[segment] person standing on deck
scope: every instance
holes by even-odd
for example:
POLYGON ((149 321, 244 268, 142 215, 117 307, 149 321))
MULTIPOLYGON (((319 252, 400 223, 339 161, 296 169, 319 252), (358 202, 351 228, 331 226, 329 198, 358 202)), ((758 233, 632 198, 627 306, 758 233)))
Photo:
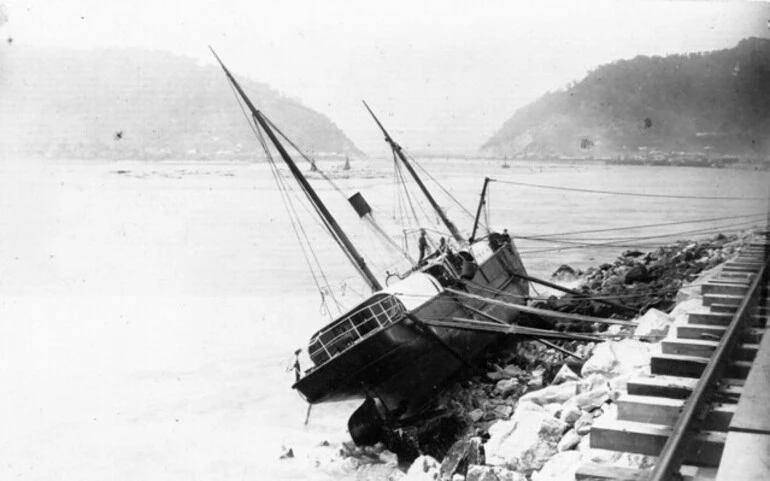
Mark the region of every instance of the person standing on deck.
POLYGON ((448 246, 444 237, 441 237, 439 246, 437 250, 438 255, 443 254, 450 252, 448 246))
POLYGON ((418 243, 419 251, 419 255, 418 264, 421 264, 423 260, 428 247, 427 239, 426 236, 426 232, 424 228, 420 229, 421 234, 418 243))

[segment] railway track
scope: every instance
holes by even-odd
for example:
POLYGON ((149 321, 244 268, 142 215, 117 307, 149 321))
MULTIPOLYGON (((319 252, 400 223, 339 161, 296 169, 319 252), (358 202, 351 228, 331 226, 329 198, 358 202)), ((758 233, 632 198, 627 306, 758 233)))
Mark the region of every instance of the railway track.
POLYGON ((576 475, 577 480, 655 480, 685 479, 726 481, 770 479, 770 335, 762 336, 770 326, 770 314, 768 298, 770 232, 744 247, 736 258, 726 263, 718 276, 702 286, 703 305, 709 307, 709 312, 689 314, 686 325, 676 326, 676 333, 661 342, 661 353, 651 359, 651 376, 629 380, 627 389, 617 401, 618 419, 594 424, 590 437, 590 447, 658 457, 654 468, 646 470, 614 467, 590 463, 582 464, 576 475))

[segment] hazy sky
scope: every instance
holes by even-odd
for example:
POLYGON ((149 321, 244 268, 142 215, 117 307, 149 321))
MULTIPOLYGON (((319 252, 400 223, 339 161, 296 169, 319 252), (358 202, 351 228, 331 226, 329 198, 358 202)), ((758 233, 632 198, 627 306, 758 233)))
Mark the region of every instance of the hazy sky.
POLYGON ((9 22, 0 29, 0 37, 11 37, 20 44, 82 48, 105 47, 146 47, 174 52, 212 63, 207 47, 211 43, 235 73, 246 74, 328 115, 360 147, 373 154, 383 154, 387 149, 359 101, 365 98, 403 145, 412 151, 475 151, 516 109, 544 93, 583 77, 587 71, 602 63, 639 54, 656 55, 728 48, 747 36, 769 36, 770 4, 762 2, 640 2, 627 0, 616 2, 545 2, 436 0, 432 1, 365 1, 159 0, 110 1, 106 0, 0 0, 6 6, 9 22))

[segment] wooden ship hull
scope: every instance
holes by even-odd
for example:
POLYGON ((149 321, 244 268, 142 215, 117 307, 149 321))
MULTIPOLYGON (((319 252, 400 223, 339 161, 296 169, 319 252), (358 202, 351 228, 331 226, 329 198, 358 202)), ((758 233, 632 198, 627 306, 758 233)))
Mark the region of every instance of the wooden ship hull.
MULTIPOLYGON (((250 114, 248 118, 265 151, 266 159, 275 165, 267 140, 273 145, 332 237, 373 292, 365 301, 324 327, 311 337, 308 353, 314 365, 300 376, 293 387, 311 404, 353 399, 365 399, 363 404, 351 417, 347 426, 356 444, 369 444, 379 441, 380 427, 419 417, 449 379, 465 365, 470 365, 479 354, 499 336, 489 331, 468 330, 468 326, 478 321, 506 328, 515 321, 517 304, 525 304, 528 298, 528 277, 515 246, 508 235, 490 232, 486 238, 478 240, 476 234, 489 180, 485 180, 471 236, 466 239, 451 221, 424 184, 400 146, 393 140, 368 106, 364 103, 384 135, 393 152, 412 177, 460 250, 455 254, 442 238, 439 249, 423 259, 428 244, 425 229, 421 230, 420 259, 408 273, 391 286, 384 287, 285 149, 278 136, 283 134, 256 108, 230 72, 214 53, 229 81, 250 114)), ((348 200, 360 216, 372 222, 371 209, 359 193, 348 200)), ((295 368, 300 375, 298 359, 295 368)))
MULTIPOLYGON (((353 311, 361 311, 372 305, 383 305, 379 316, 364 316, 349 322, 349 316, 344 316, 317 333, 311 340, 310 354, 316 365, 292 386, 310 403, 372 398, 376 401, 382 417, 405 418, 413 416, 430 403, 455 373, 485 350, 499 336, 465 330, 430 326, 430 320, 449 320, 459 318, 494 319, 509 324, 514 322, 517 312, 511 308, 475 299, 463 298, 445 290, 438 279, 424 272, 434 280, 437 292, 413 309, 407 310, 399 300, 399 293, 376 295, 353 311), (375 328, 367 331, 366 322, 376 324, 375 328), (337 352, 336 346, 345 346, 337 352)), ((481 264, 472 279, 464 284, 468 293, 514 304, 525 304, 528 294, 528 283, 523 277, 526 272, 513 243, 506 242, 481 264)))

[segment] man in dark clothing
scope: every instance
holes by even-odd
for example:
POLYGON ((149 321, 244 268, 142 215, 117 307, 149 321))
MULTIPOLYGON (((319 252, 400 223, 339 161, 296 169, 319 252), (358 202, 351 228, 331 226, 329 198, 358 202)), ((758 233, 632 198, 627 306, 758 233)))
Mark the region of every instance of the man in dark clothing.
POLYGON ((295 352, 295 357, 294 362, 292 366, 293 371, 294 370, 296 382, 300 381, 301 375, 301 368, 299 358, 299 354, 301 353, 301 349, 297 349, 295 352))
POLYGON ((426 233, 425 229, 421 229, 420 237, 418 242, 419 252, 419 257, 418 264, 422 263, 423 260, 428 247, 428 245, 426 237, 426 233))

